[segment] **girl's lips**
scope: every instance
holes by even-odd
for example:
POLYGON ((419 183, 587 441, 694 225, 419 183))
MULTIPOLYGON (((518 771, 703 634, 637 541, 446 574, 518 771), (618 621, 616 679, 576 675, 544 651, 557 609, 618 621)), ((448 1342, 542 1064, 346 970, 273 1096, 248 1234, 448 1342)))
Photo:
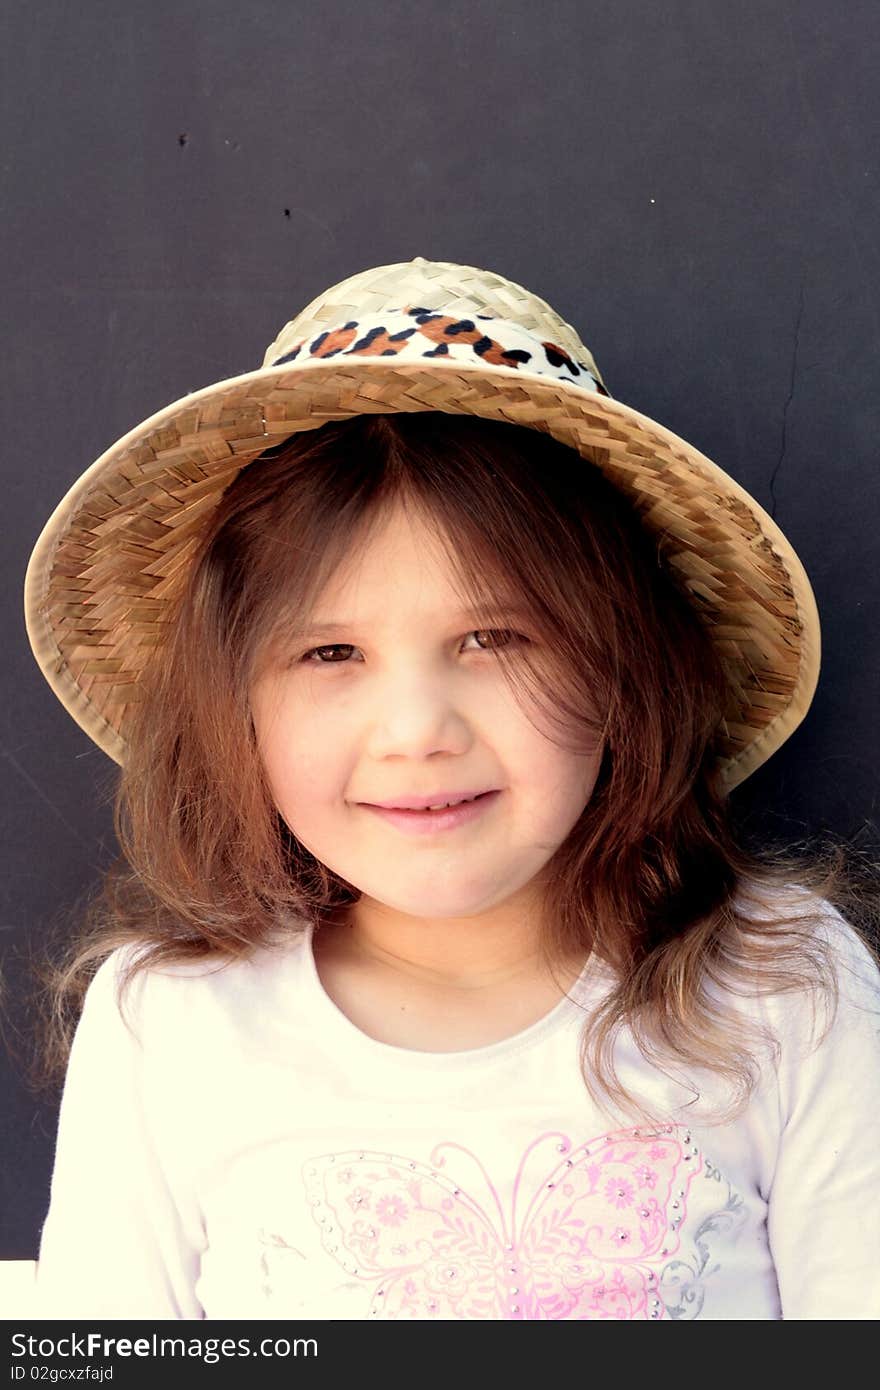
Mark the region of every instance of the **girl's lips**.
POLYGON ((364 808, 406 833, 414 835, 433 834, 443 830, 449 830, 477 819, 497 800, 502 792, 496 790, 480 794, 475 800, 441 810, 433 811, 405 810, 380 807, 364 803, 364 808))

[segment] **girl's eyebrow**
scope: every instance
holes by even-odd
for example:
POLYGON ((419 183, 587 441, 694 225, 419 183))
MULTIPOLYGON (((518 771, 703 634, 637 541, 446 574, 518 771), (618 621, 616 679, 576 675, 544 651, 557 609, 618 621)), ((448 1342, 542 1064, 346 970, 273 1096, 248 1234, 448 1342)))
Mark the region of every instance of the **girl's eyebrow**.
MULTIPOLYGON (((352 621, 325 621, 315 618, 308 626, 296 630, 298 636, 307 637, 316 633, 352 631, 359 627, 364 628, 369 625, 352 621)), ((522 603, 509 602, 500 606, 490 605, 490 610, 498 617, 527 618, 530 612, 522 603)), ((468 619, 479 620, 480 615, 475 608, 467 608, 440 620, 453 622, 468 619)))

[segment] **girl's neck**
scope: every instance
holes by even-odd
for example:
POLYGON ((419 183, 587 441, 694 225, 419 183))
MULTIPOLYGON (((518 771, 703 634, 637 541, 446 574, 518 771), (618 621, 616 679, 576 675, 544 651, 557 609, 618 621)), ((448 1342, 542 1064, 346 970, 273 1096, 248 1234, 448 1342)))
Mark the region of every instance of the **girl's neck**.
POLYGON ((470 963, 433 956, 429 948, 419 954, 404 942, 403 949, 352 922, 323 923, 314 933, 312 946, 316 969, 324 991, 356 1027, 375 1040, 408 1050, 445 1052, 485 1047, 521 1032, 549 1013, 572 987, 583 968, 583 960, 550 971, 533 946, 516 953, 510 948, 502 961, 471 957, 470 963))
POLYGON ((315 952, 366 969, 444 994, 476 995, 554 978, 567 985, 575 980, 585 964, 583 955, 561 963, 550 972, 541 949, 538 925, 534 915, 495 914, 469 919, 412 918, 360 900, 320 926, 315 934, 315 952))

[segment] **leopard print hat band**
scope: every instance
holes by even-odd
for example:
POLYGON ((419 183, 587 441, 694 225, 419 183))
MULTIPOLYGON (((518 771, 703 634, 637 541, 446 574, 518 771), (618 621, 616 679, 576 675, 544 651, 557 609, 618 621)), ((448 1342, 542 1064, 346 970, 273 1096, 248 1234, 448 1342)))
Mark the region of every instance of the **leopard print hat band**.
POLYGON ((338 355, 349 357, 393 357, 400 361, 443 360, 472 365, 480 362, 538 374, 579 385, 583 389, 609 395, 593 363, 575 361, 561 345, 540 338, 526 328, 486 313, 460 318, 419 306, 384 309, 377 319, 350 320, 328 327, 314 336, 303 337, 263 365, 269 367, 313 359, 327 360, 338 355))

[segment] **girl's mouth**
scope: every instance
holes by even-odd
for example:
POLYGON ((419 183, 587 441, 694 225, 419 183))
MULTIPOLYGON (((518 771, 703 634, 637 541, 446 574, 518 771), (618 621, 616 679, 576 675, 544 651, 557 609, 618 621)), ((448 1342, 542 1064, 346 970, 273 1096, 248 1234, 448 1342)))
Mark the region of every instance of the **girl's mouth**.
POLYGON ((450 830, 473 821, 482 816, 497 800, 501 793, 499 789, 480 794, 473 800, 439 810, 406 810, 373 806, 365 803, 363 807, 407 834, 433 834, 445 830, 450 830))

